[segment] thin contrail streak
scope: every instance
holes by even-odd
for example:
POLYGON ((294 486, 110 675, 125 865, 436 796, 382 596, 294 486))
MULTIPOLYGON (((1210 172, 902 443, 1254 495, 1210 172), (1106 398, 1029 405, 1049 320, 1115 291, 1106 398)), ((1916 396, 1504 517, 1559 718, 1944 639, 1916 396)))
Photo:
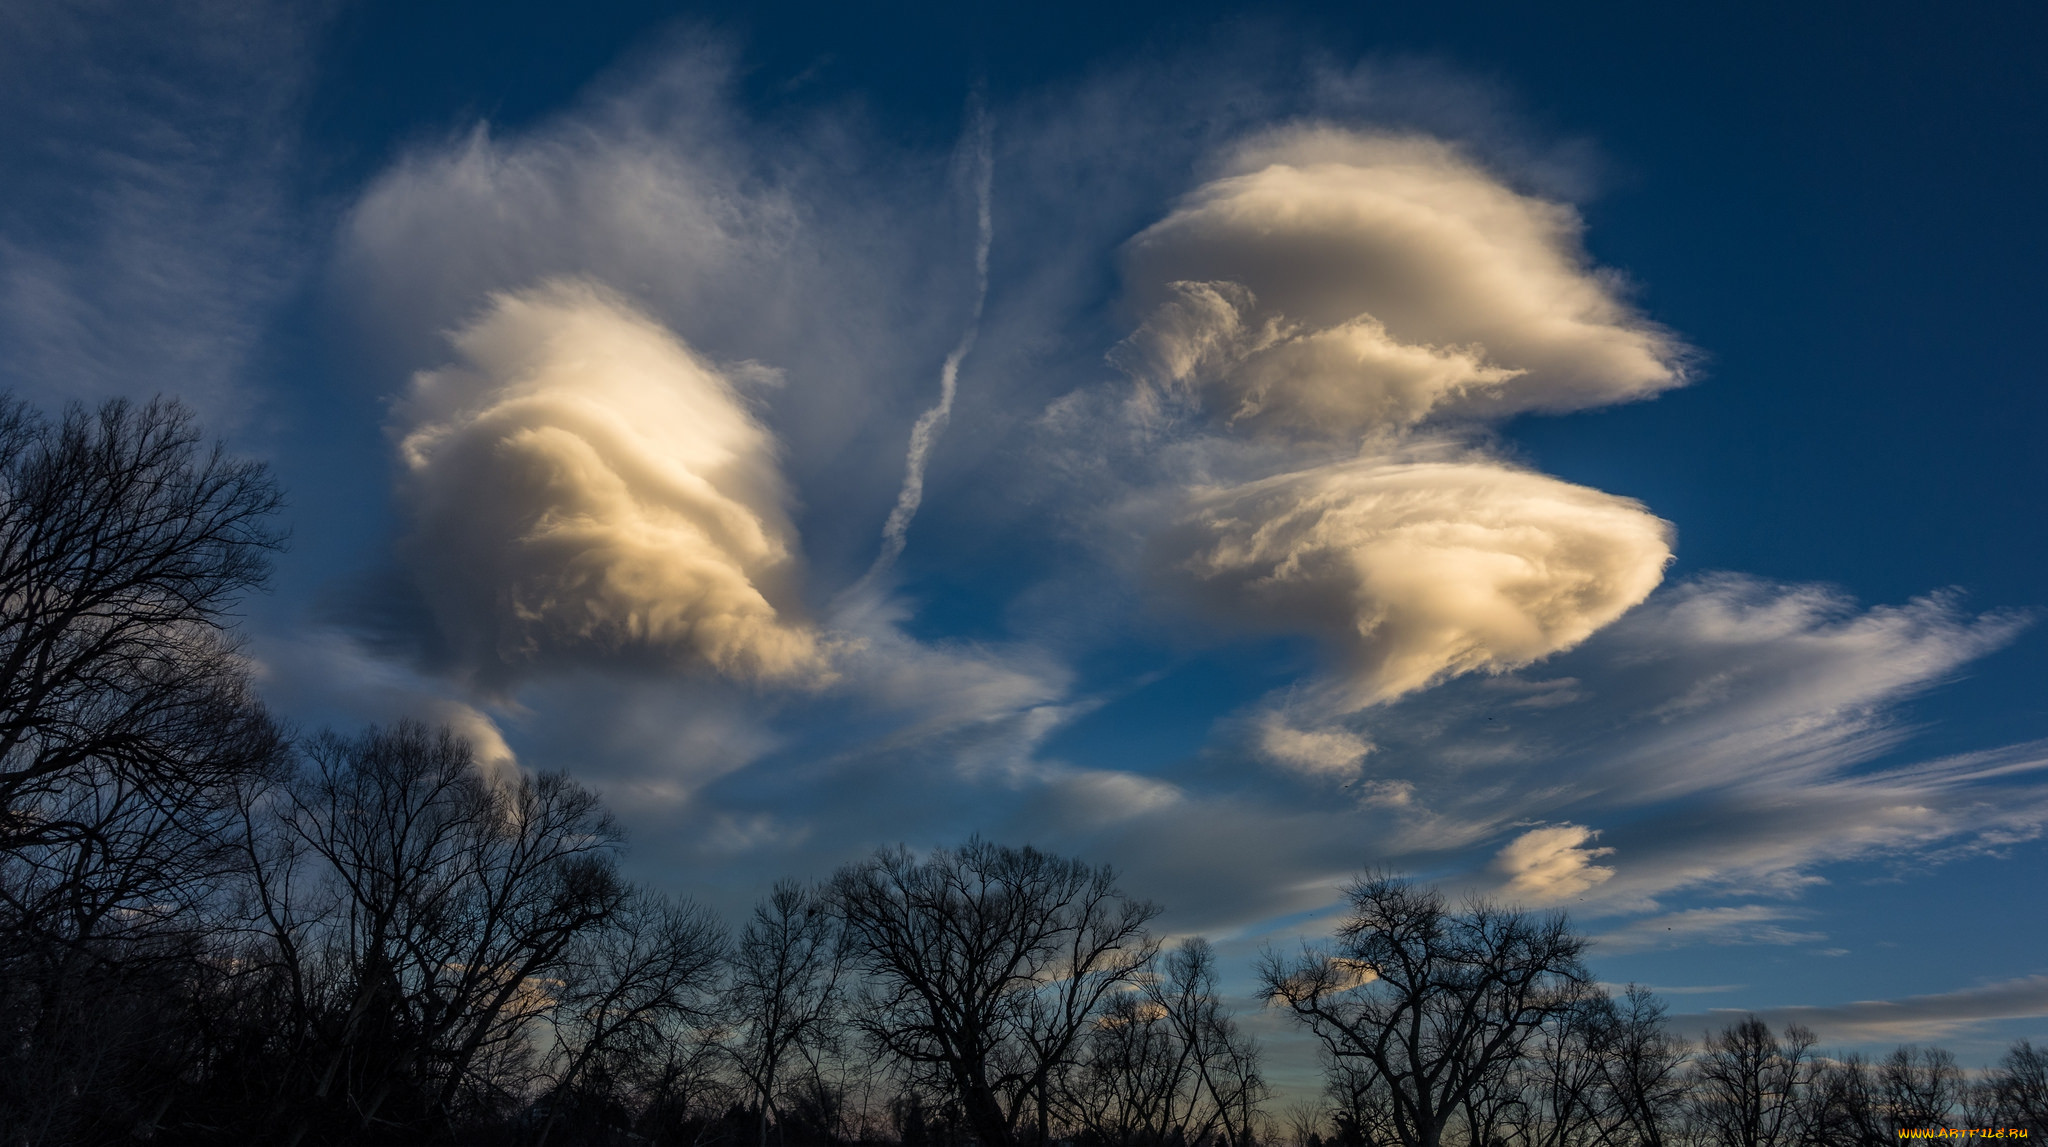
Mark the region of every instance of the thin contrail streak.
POLYGON ((905 548, 908 527, 921 505, 926 467, 931 448, 950 417, 956 394, 960 366, 976 341, 987 291, 989 255, 992 238, 991 200, 993 161, 991 125, 984 110, 977 104, 970 129, 974 147, 977 236, 975 248, 975 290, 969 321, 958 342, 943 362, 940 377, 940 399, 914 423, 909 443, 904 481, 896 503, 883 526, 881 551, 861 583, 871 583, 888 572, 905 548))

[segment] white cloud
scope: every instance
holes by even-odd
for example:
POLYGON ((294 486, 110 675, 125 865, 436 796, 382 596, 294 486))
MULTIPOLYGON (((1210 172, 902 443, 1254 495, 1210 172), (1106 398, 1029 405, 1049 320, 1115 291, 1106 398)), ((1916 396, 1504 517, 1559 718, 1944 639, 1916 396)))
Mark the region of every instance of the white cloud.
POLYGON ((1581 825, 1567 823, 1533 828, 1510 841, 1496 854, 1495 867, 1509 878, 1504 892, 1512 900, 1542 904, 1555 903, 1577 896, 1612 878, 1615 869, 1592 863, 1596 859, 1614 854, 1615 848, 1588 847, 1600 834, 1595 830, 1581 825))
POLYGON ((1349 730, 1339 727, 1303 729, 1293 724, 1283 712, 1274 711, 1263 714, 1256 724, 1256 748, 1267 759, 1307 775, 1346 778, 1356 776, 1362 763, 1375 747, 1369 741, 1349 730))
POLYGON ((1577 644, 1647 597, 1670 557, 1669 527, 1634 501, 1483 461, 1385 464, 1362 458, 1218 490, 1196 490, 1186 516, 1153 539, 1156 575, 1224 618, 1265 628, 1320 634, 1340 649, 1352 707, 1386 701, 1458 674, 1515 668, 1577 644))
POLYGON ((1226 175, 1191 193, 1171 214, 1129 242, 1124 259, 1133 301, 1150 316, 1120 358, 1144 384, 1191 392, 1222 420, 1316 435, 1405 428, 1433 415, 1494 418, 1522 411, 1564 411, 1647 397, 1684 381, 1685 347, 1620 301, 1613 280, 1590 267, 1580 244, 1581 221, 1570 207, 1519 194, 1440 140, 1315 128, 1274 133, 1237 150, 1226 175))
POLYGON ((447 636, 481 680, 503 679, 527 668, 623 655, 650 655, 662 664, 701 665, 742 680, 811 684, 832 675, 816 631, 794 613, 797 549, 773 439, 720 372, 622 299, 589 283, 557 282, 518 295, 498 295, 486 313, 454 337, 465 364, 421 373, 398 408, 404 496, 414 520, 405 549, 447 636))
POLYGON ((1310 330, 1276 316, 1256 320, 1257 303, 1250 290, 1231 282, 1181 282, 1168 284, 1174 297, 1154 310, 1137 332, 1112 352, 1112 358, 1142 384, 1141 399, 1149 408, 1165 397, 1206 410, 1230 426, 1302 438, 1353 437, 1371 430, 1406 430, 1467 393, 1498 388, 1524 372, 1488 365, 1474 349, 1401 343, 1376 318, 1364 314, 1330 328, 1310 330))
MULTIPOLYGON (((1193 406, 1215 431, 1247 431, 1257 447, 1206 447, 1200 431, 1159 451, 1171 478, 1189 487, 1175 521, 1153 532, 1152 573, 1226 623, 1319 636, 1340 652, 1342 687, 1321 692, 1331 715, 1387 702, 1468 673, 1512 670, 1573 647, 1650 595, 1671 557, 1671 529, 1636 502, 1517 469, 1457 441, 1457 431, 1522 411, 1575 409, 1648 396, 1683 381, 1684 346, 1628 308, 1584 256, 1573 210, 1517 192, 1440 140, 1315 128, 1271 133, 1235 150, 1225 171, 1124 247, 1126 283, 1143 323, 1111 356, 1138 384, 1131 410, 1142 425, 1193 406), (1330 450, 1347 440, 1355 457, 1331 462, 1330 450)), ((1275 744, 1265 755, 1300 768, 1311 743, 1325 759, 1344 735, 1325 720, 1292 726, 1312 739, 1275 744)))
POLYGON ((1928 764, 1871 767, 1910 733, 1900 706, 2012 639, 2026 619, 2009 613, 1965 614, 1943 596, 1866 610, 1823 589, 1718 574, 1668 587, 1548 669, 1463 681, 1332 722, 1376 743, 1369 774, 1413 782, 1412 807, 1473 829, 1499 849, 1523 821, 1594 823, 1626 863, 1584 895, 1594 913, 1655 911, 1660 898, 1689 893, 1796 895, 1812 881, 1816 865, 1858 858, 1923 863, 2034 838, 2048 813, 2033 777, 2043 766, 2040 745, 1928 764))
POLYGON ((2026 614, 1998 610, 1974 618, 1962 612, 1954 595, 1940 594, 1863 610, 1837 592, 1813 585, 1785 585, 1723 573, 1693 580, 1662 594, 1603 638, 1603 654, 1615 663, 1610 705, 1627 697, 1643 714, 1626 746, 1616 745, 1611 767, 1647 800, 1749 780, 1781 784, 1801 773, 1825 774, 1893 747, 1907 731, 1891 716, 1898 702, 1949 679, 1969 662, 2007 644, 2030 622, 2026 614))

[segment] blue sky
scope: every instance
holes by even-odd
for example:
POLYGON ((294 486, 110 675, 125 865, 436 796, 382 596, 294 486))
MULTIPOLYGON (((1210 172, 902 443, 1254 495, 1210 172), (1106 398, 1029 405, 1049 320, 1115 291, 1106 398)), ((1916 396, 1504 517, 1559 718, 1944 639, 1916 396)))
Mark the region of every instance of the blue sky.
POLYGON ((1938 1038, 1980 1062, 2048 1017, 2041 828, 2048 815, 2041 369, 2033 352, 2044 296, 2042 15, 2022 5, 1722 7, 1710 15, 1596 6, 1027 6, 0 5, 0 383, 42 404, 172 391, 287 484, 293 545, 245 628, 268 698, 302 728, 426 715, 470 731, 497 761, 571 770, 604 789, 631 829, 639 874, 729 908, 885 843, 942 844, 976 831, 1115 862, 1173 931, 1207 931, 1236 959, 1320 928, 1346 874, 1383 864, 1466 891, 1567 908, 1591 935, 1602 978, 1655 984, 1694 1029, 1735 1008, 1807 1021, 1834 1047, 1938 1038))

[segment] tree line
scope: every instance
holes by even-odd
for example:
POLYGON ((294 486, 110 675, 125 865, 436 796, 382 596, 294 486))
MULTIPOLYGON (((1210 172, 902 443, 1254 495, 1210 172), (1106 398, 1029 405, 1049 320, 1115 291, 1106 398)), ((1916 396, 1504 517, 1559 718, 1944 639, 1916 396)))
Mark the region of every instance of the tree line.
POLYGON ((1461 903, 1387 875, 1361 877, 1331 945, 1264 957, 1255 1007, 1281 1008, 1319 1042, 1325 1092, 1276 1112, 1261 1053, 1221 988, 1215 952, 1199 937, 1167 946, 1150 928, 1159 908, 1122 891, 1109 867, 979 839, 933 851, 881 850, 815 884, 779 882, 737 926, 622 875, 622 832, 597 795, 562 772, 486 772, 456 734, 415 723, 298 737, 265 712, 235 641, 234 610, 267 576, 282 498, 266 469, 209 444, 177 403, 110 403, 52 418, 0 399, 0 1144, 673 1144, 694 1147, 1243 1147, 1290 1142, 1300 1147, 1783 1147, 1874 1142, 1918 1126, 2047 1126, 2048 1058, 2023 1040, 1994 1072, 1971 1077, 1941 1050, 1905 1048, 1878 1062, 1815 1055, 1812 1036, 1744 1020, 1693 1046, 1667 1030, 1654 996, 1602 991, 1579 962, 1586 942, 1560 917, 1461 903))

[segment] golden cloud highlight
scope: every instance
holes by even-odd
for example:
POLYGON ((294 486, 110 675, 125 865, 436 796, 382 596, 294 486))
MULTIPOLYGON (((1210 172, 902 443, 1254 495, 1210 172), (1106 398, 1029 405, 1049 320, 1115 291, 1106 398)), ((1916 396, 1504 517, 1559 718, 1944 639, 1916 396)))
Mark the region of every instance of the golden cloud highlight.
POLYGON ((1600 835, 1589 827, 1568 823, 1533 828, 1512 840, 1497 853, 1495 868, 1509 877, 1505 892, 1509 897, 1529 903, 1549 904, 1579 896, 1614 876, 1613 868, 1591 863, 1595 859, 1614 854, 1614 848, 1588 847, 1600 835))
POLYGON ((1125 250, 1127 281, 1148 320, 1117 357, 1145 386, 1190 392, 1220 418, 1331 435, 1411 425, 1433 415, 1494 418, 1525 411, 1566 411, 1646 397, 1684 382, 1683 344, 1633 311, 1617 295, 1614 278, 1591 267, 1581 247, 1582 221, 1571 207, 1519 194, 1439 140, 1311 129, 1279 134, 1239 153, 1232 173, 1198 189, 1164 219, 1133 238, 1125 250))
POLYGON ((1188 487, 1180 517, 1153 539, 1154 571, 1226 621, 1324 636, 1341 649, 1346 680, 1310 727, 1270 723, 1260 731, 1260 755, 1300 773, 1355 774, 1366 743, 1327 719, 1473 671, 1505 671, 1572 647, 1649 596, 1671 558, 1671 528, 1635 502, 1513 468, 1460 441, 1457 431, 1522 412, 1571 410, 1645 397, 1684 382, 1685 346, 1629 308, 1582 251, 1580 219, 1570 207, 1523 195, 1439 140, 1313 129, 1277 133, 1239 151, 1225 171, 1125 245, 1126 280, 1144 321, 1110 356, 1135 382, 1134 414, 1192 415, 1196 425, 1262 440, 1264 450, 1232 457, 1279 459, 1293 471, 1229 486, 1188 487), (1333 445, 1355 454, 1332 462, 1333 445))
POLYGON ((1153 564, 1160 577, 1224 616, 1265 628, 1328 634, 1342 650, 1354 707, 1385 701, 1463 672, 1510 670, 1577 644, 1645 598, 1658 583, 1670 555, 1671 528, 1634 501, 1491 462, 1385 464, 1363 459, 1192 494, 1188 514, 1154 539, 1153 564))
POLYGON ((403 492, 415 521, 405 549, 448 640, 480 679, 497 681, 532 667, 629 656, 703 667, 740 680, 816 685, 832 675, 817 632, 795 614, 796 540, 773 439, 726 377, 660 325, 618 296, 587 281, 555 281, 524 292, 495 295, 486 311, 453 337, 464 363, 419 374, 398 410, 403 492))

